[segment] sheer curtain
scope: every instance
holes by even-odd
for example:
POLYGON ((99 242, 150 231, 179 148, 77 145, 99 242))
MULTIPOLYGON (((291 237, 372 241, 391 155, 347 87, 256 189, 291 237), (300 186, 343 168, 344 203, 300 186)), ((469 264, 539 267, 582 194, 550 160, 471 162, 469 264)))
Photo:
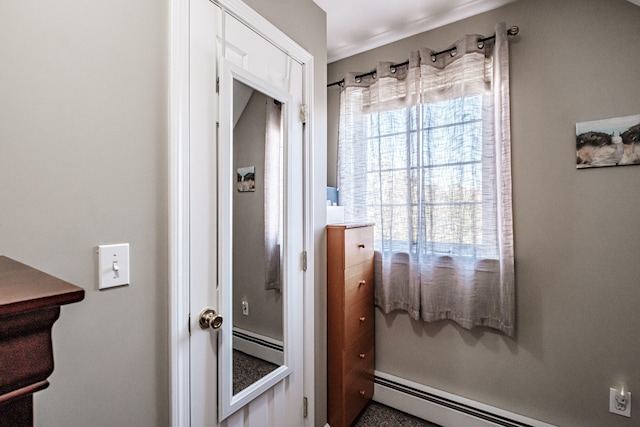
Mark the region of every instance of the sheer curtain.
POLYGON ((273 289, 281 290, 281 279, 280 275, 281 269, 281 231, 282 219, 281 214, 282 208, 281 204, 283 179, 281 167, 282 153, 281 120, 281 104, 275 103, 273 99, 267 97, 266 108, 265 151, 264 202, 265 207, 264 230, 265 252, 265 290, 273 289))
POLYGON ((346 221, 375 221, 376 277, 376 303, 385 313, 404 309, 412 318, 427 321, 450 319, 468 329, 481 325, 498 329, 512 337, 515 332, 515 304, 511 194, 508 50, 506 27, 503 23, 496 26, 494 38, 480 43, 481 36, 469 35, 458 41, 450 52, 437 55, 430 48, 410 53, 408 65, 393 67, 391 63, 379 63, 376 75, 356 78, 356 73, 348 73, 341 93, 338 153, 338 184, 346 221))

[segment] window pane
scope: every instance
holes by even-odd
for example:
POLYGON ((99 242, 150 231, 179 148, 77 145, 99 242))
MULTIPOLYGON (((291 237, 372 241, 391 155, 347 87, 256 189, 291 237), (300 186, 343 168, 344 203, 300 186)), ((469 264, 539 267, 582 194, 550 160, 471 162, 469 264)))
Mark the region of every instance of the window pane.
POLYGON ((423 140, 428 142, 423 152, 423 161, 425 165, 438 165, 476 161, 480 161, 482 156, 482 147, 481 143, 482 127, 480 122, 472 122, 463 124, 424 130, 423 133, 423 140))
POLYGON ((369 200, 379 200, 382 205, 397 204, 406 205, 409 201, 408 196, 411 183, 408 178, 408 171, 405 169, 402 170, 373 172, 367 174, 367 184, 369 200))
POLYGON ((410 203, 415 205, 420 203, 423 198, 420 192, 421 187, 420 186, 421 181, 420 176, 421 171, 416 168, 410 170, 410 185, 409 189, 411 198, 410 203))
POLYGON ((421 109, 422 109, 421 106, 413 106, 408 109, 409 117, 409 129, 412 130, 416 130, 420 128, 420 126, 418 120, 421 109))
POLYGON ((455 123, 474 121, 479 121, 482 117, 482 97, 480 95, 476 96, 461 98, 435 103, 423 104, 423 128, 429 128, 445 126, 455 123))
POLYGON ((423 197, 427 203, 449 203, 472 202, 479 203, 482 199, 481 165, 476 163, 446 167, 423 169, 423 197))
POLYGON ((423 229, 425 242, 433 243, 432 248, 434 252, 458 254, 463 250, 464 245, 481 243, 481 206, 476 204, 468 204, 464 205, 434 205, 430 206, 426 205, 422 209, 427 220, 423 229))
POLYGON ((372 138, 367 141, 367 171, 374 171, 380 169, 380 152, 379 148, 380 144, 380 140, 377 138, 372 138))
POLYGON ((412 131, 409 136, 409 153, 410 159, 409 167, 415 168, 420 166, 420 161, 421 157, 419 153, 421 148, 419 139, 419 135, 418 131, 412 131))
POLYGON ((408 244, 409 238, 407 223, 409 218, 408 212, 406 206, 397 206, 383 205, 378 209, 378 213, 374 214, 376 221, 376 229, 378 229, 383 241, 382 251, 407 251, 409 248, 408 244))
POLYGON ((405 133, 407 129, 407 115, 406 110, 394 110, 375 113, 371 114, 368 122, 367 131, 368 135, 373 136, 379 136, 400 133, 405 133))
POLYGON ((408 151, 406 139, 406 135, 402 134, 401 136, 380 137, 380 159, 381 169, 385 170, 401 168, 406 168, 408 161, 408 151))

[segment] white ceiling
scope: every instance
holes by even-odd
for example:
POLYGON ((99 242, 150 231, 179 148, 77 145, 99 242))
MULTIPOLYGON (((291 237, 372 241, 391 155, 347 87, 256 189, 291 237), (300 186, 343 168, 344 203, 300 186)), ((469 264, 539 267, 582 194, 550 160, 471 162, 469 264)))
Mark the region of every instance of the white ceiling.
MULTIPOLYGON (((500 7, 518 0, 314 0, 327 14, 327 43, 329 63, 423 32, 500 7)), ((627 0, 639 6, 640 0, 627 0)))
POLYGON ((314 0, 327 14, 328 63, 359 53, 478 14, 497 8, 518 0, 340 0, 314 0))

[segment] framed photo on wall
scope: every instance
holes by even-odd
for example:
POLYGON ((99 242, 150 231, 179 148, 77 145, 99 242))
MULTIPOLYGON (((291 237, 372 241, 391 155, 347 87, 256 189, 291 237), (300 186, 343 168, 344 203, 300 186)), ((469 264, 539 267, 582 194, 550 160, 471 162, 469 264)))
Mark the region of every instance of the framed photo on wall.
POLYGON ((631 165, 640 164, 640 115, 636 115, 576 123, 576 153, 577 169, 586 168, 631 165))
POLYGON ((237 192, 255 192, 255 166, 248 166, 248 167, 237 168, 237 192))

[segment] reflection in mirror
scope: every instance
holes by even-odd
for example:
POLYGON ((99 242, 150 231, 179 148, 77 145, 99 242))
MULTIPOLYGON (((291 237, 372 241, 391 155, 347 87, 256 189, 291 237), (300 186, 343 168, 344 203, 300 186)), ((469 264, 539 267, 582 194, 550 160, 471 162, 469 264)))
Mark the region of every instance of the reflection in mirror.
POLYGON ((232 219, 232 255, 233 353, 232 357, 233 395, 237 394, 284 364, 283 323, 283 299, 281 291, 282 251, 282 161, 282 104, 273 98, 234 79, 233 86, 233 168, 237 175, 233 196, 232 219))

